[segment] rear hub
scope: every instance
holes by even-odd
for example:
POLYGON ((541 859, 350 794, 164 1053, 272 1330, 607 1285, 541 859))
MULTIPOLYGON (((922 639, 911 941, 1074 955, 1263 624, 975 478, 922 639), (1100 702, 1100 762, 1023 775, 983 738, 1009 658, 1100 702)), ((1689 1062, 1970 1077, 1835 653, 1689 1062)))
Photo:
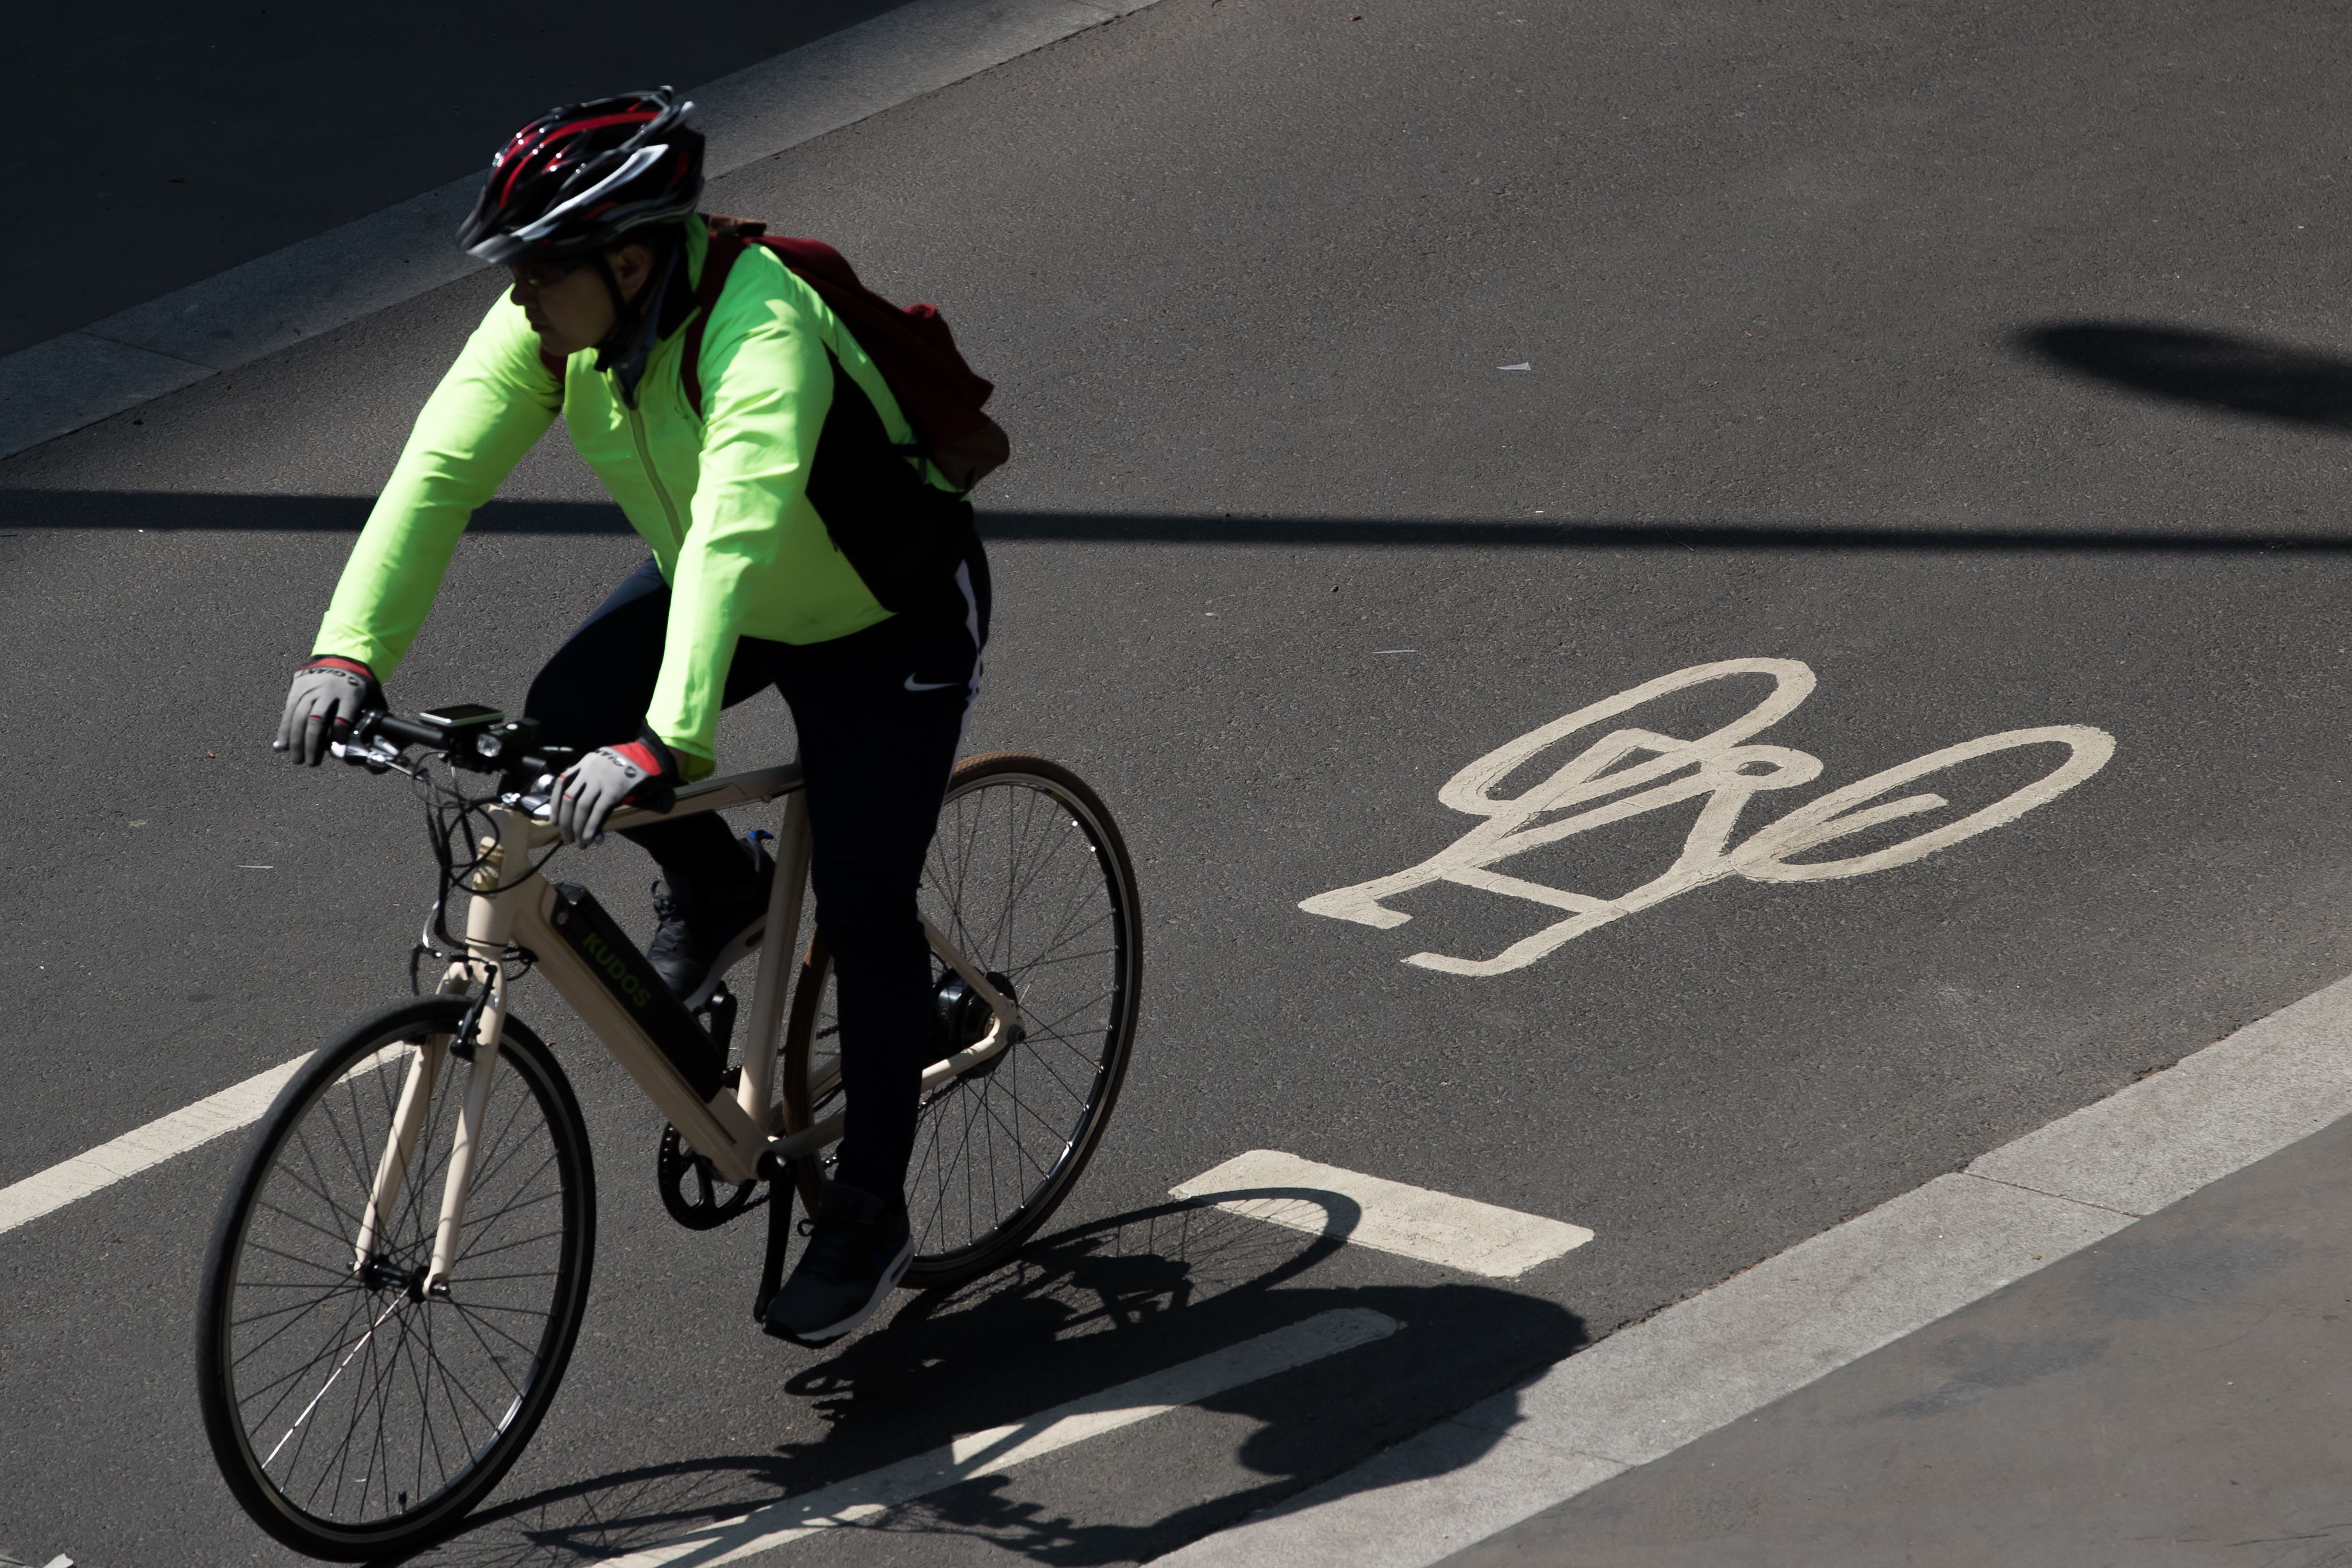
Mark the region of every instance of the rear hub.
MULTIPOLYGON (((938 1062, 986 1039, 996 1019, 986 999, 951 969, 939 978, 934 991, 934 1026, 929 1062, 938 1062)), ((1010 1051, 1009 1046, 961 1075, 970 1079, 991 1075, 1010 1051)), ((988 983, 1009 999, 1018 1002, 1017 991, 1008 977, 992 970, 984 976, 988 983)))

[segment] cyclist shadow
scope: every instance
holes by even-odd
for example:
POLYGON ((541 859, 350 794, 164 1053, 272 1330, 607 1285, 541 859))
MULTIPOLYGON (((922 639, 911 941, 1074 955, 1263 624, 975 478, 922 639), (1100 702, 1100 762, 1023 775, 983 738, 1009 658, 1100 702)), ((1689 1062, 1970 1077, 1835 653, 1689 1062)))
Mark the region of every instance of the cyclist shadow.
MULTIPOLYGON (((1555 1302, 1344 1245, 1358 1216, 1348 1198, 1311 1188, 1254 1188, 1115 1216, 1033 1242, 1013 1265, 961 1289, 913 1297, 883 1327, 792 1375, 786 1388, 808 1400, 827 1428, 816 1439, 614 1472, 494 1505, 425 1561, 509 1568, 604 1558, 675 1542, 681 1564, 714 1562, 759 1538, 851 1516, 834 1529, 972 1538, 1051 1563, 1080 1565, 1145 1560, 1283 1499, 1568 1354, 1586 1340, 1582 1321, 1555 1302), (1085 1453, 1087 1443, 1150 1435, 1154 1412, 1181 1406, 1191 1420, 1250 1426, 1243 1438, 1175 1435, 1166 1465, 1123 1468, 1117 1484, 1078 1482, 1089 1519, 1034 1500, 1017 1454, 1085 1453), (1209 1205, 1244 1200, 1321 1208, 1319 1234, 1272 1224, 1209 1205), (1154 1469, 1169 1477, 1161 1495, 1134 1478, 1154 1469)), ((1439 1468, 1467 1463, 1496 1440, 1469 1436, 1439 1468)))

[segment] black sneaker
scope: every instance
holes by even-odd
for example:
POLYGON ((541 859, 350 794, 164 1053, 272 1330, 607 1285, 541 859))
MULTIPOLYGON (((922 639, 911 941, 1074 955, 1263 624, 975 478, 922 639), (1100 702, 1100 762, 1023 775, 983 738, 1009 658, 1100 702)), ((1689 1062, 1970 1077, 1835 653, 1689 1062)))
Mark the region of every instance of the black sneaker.
POLYGON ((765 936, 765 921, 774 874, 773 862, 762 849, 747 845, 756 869, 720 895, 688 900, 669 891, 663 883, 655 883, 653 904, 658 925, 646 955, 656 973, 690 1011, 703 1006, 729 969, 755 952, 765 936))
POLYGON ((768 1334, 805 1345, 820 1345, 845 1335, 872 1315, 903 1276, 915 1252, 905 1205, 833 1181, 824 1183, 807 1248, 788 1280, 770 1301, 763 1326, 768 1334))

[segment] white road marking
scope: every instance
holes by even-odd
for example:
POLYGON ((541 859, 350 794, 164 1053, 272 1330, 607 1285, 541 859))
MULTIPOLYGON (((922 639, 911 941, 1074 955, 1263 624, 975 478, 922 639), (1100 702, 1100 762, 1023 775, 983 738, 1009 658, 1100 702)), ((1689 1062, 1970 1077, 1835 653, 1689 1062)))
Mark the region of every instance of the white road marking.
POLYGON ((214 1139, 243 1128, 258 1120, 293 1073, 309 1059, 307 1055, 275 1067, 0 1190, 0 1234, 11 1230, 214 1139))
POLYGON ((1794 711, 1815 687, 1815 673, 1798 660, 1747 657, 1690 667, 1587 706, 1496 748, 1458 771, 1438 792, 1442 805, 1487 820, 1430 859, 1403 871, 1301 901, 1307 913, 1391 929, 1413 918, 1382 901, 1444 881, 1563 910, 1569 916, 1483 960, 1418 952, 1402 962, 1464 977, 1495 977, 1522 968, 1592 930, 1683 893, 1735 875, 1765 882, 1822 881, 1863 875, 1907 863, 2014 820, 2095 774, 2114 754, 2115 737, 2091 726, 2063 725, 2011 730, 1951 746, 1828 792, 1731 847, 1729 838, 1752 796, 1809 783, 1823 771, 1821 759, 1790 747, 1742 744, 1794 711), (1694 798, 1705 800, 1676 862, 1655 879, 1612 898, 1545 886, 1488 870, 1497 862, 1694 798), (1927 791, 1874 805, 1869 803, 1931 774, 2004 750, 2056 745, 2068 752, 2053 770, 1988 805, 1885 848, 1843 860, 1798 861, 1791 858, 1887 822, 1943 809, 1948 799, 1927 791), (1694 741, 1638 728, 1612 729, 1516 797, 1497 799, 1490 791, 1507 777, 1569 737, 1657 698, 1731 676, 1770 677, 1773 690, 1743 716, 1694 741))
POLYGON ((1155 1560, 1154 1568, 1428 1568, 1475 1542, 1730 1423, 2352 1113, 2352 979, 2344 979, 2112 1095, 1736 1275, 1250 1521, 1155 1560))
POLYGON ((1402 1324, 1369 1309, 1339 1309, 1049 1410, 1028 1419, 956 1438, 945 1447, 797 1497, 789 1497, 735 1520, 698 1530, 612 1561, 607 1568, 696 1568, 735 1562, 873 1515, 967 1479, 1000 1474, 1014 1466, 1330 1355, 1388 1337, 1402 1324))
POLYGON ((1313 1234, 1339 1236, 1352 1243, 1491 1278, 1514 1278, 1593 1239, 1594 1233, 1585 1228, 1318 1163, 1274 1150, 1252 1150, 1171 1189, 1174 1196, 1210 1204, 1223 1210, 1313 1234))

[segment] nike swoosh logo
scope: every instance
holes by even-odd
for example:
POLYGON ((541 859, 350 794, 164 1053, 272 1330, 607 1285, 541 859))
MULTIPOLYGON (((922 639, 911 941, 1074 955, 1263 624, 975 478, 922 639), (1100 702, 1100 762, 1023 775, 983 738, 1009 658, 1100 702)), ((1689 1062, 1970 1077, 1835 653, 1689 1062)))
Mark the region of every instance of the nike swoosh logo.
POLYGON ((909 692, 922 692, 950 688, 963 684, 954 681, 949 681, 934 683, 919 683, 911 674, 906 679, 905 689, 909 692))

